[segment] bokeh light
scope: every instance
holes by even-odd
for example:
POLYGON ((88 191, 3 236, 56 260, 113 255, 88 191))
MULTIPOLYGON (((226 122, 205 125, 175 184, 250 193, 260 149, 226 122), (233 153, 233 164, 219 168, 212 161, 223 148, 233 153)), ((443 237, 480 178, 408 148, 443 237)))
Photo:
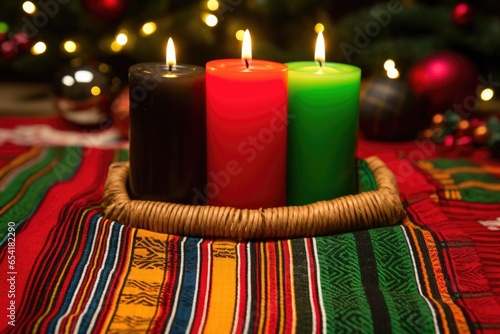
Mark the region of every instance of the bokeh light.
POLYGON ((78 46, 75 42, 71 40, 68 40, 64 42, 62 46, 64 51, 65 51, 68 53, 73 53, 77 51, 78 46))
POLYGON ((212 11, 214 11, 218 9, 219 8, 219 4, 217 0, 209 0, 207 3, 207 8, 212 11))
POLYGON ((204 23, 205 22, 209 27, 213 27, 217 25, 218 21, 217 17, 215 15, 211 14, 207 14, 203 16, 204 23))
POLYGON ((494 95, 494 91, 490 88, 486 88, 481 92, 480 97, 483 101, 488 101, 492 99, 494 95))
POLYGON ((33 14, 36 10, 36 6, 30 1, 26 1, 22 4, 22 8, 26 13, 30 14, 33 14))
POLYGON ((39 55, 44 53, 47 49, 47 47, 45 43, 41 41, 39 41, 33 45, 31 49, 31 53, 34 55, 39 55))
POLYGON ((157 26, 155 22, 147 22, 146 24, 145 22, 140 31, 140 34, 143 36, 147 36, 152 34, 156 31, 157 27, 157 26))
POLYGON ((241 30, 241 29, 237 31, 235 35, 235 36, 238 41, 242 41, 244 36, 244 30, 241 30))

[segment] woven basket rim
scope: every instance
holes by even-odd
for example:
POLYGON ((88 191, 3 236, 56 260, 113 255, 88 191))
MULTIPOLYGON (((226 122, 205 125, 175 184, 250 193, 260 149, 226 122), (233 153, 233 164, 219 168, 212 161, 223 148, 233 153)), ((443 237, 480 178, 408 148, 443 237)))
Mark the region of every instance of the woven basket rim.
POLYGON ((397 224, 407 216, 401 202, 396 180, 393 174, 377 156, 364 159, 375 177, 378 189, 301 206, 293 206, 253 209, 241 209, 206 205, 202 206, 130 199, 127 189, 129 170, 129 162, 117 162, 110 165, 103 196, 104 217, 132 227, 146 229, 157 232, 192 237, 225 238, 244 240, 261 240, 318 236, 353 231, 370 228, 397 224))

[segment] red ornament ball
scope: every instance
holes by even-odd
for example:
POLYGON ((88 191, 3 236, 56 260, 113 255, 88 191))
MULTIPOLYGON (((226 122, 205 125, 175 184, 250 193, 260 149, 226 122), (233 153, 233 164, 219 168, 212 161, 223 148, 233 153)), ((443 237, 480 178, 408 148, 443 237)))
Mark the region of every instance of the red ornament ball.
POLYGON ((418 62, 410 71, 409 76, 409 84, 416 97, 422 105, 431 116, 438 113, 443 113, 449 110, 456 112, 458 115, 463 116, 473 111, 477 105, 477 99, 475 95, 475 91, 479 83, 478 78, 479 74, 475 65, 465 57, 457 53, 449 51, 443 51, 432 54, 418 62))
POLYGON ((451 15, 452 21, 458 26, 465 26, 470 25, 472 21, 475 13, 473 8, 472 5, 466 2, 462 2, 458 4, 454 7, 454 8, 451 15))
POLYGON ((81 0, 82 5, 89 14, 97 19, 104 21, 112 21, 120 18, 123 14, 126 9, 128 4, 128 0, 81 0))
POLYGON ((129 139, 129 109, 130 103, 129 92, 129 88, 127 87, 121 91, 113 102, 111 106, 111 116, 113 123, 120 133, 124 139, 129 139))
POLYGON ((13 61, 17 53, 16 50, 15 45, 10 41, 6 40, 0 44, 0 53, 3 58, 7 61, 13 61))
POLYGON ((20 51, 28 51, 31 45, 31 42, 28 35, 25 33, 21 33, 18 33, 13 36, 13 43, 18 47, 20 51))

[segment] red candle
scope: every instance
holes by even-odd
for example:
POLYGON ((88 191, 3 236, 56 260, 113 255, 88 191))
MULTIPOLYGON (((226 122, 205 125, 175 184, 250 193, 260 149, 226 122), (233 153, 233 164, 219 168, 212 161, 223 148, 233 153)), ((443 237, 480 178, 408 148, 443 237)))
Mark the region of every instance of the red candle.
POLYGON ((282 206, 286 205, 286 156, 287 134, 286 128, 287 116, 287 66, 276 62, 251 59, 250 36, 247 29, 243 43, 242 59, 227 59, 211 61, 206 64, 207 133, 207 160, 208 182, 203 192, 211 205, 251 209, 282 206))

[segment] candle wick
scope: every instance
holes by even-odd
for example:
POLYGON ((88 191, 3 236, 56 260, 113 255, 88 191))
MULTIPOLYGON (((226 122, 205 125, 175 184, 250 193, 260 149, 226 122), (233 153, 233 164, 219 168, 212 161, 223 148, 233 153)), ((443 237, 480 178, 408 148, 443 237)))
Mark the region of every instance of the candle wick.
POLYGON ((249 63, 248 59, 245 59, 246 68, 248 69, 249 67, 249 63))
POLYGON ((321 68, 322 68, 322 62, 320 61, 318 61, 321 68))
POLYGON ((169 64, 169 71, 168 69, 169 73, 170 75, 172 71, 172 64, 169 64))

